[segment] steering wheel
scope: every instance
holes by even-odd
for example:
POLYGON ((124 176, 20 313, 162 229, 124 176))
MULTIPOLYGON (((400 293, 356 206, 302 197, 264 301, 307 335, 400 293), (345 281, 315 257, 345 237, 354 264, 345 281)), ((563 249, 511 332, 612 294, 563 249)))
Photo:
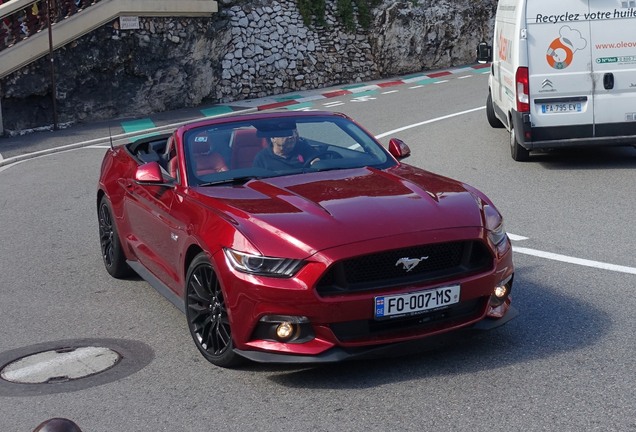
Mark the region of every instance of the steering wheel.
POLYGON ((344 157, 339 153, 331 150, 328 150, 320 152, 306 161, 303 165, 304 167, 308 167, 318 160, 325 159, 341 159, 344 157))

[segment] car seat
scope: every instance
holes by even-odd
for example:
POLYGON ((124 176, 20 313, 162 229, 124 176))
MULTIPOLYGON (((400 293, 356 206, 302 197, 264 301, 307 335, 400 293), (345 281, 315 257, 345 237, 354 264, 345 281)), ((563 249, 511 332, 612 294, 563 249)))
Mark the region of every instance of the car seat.
POLYGON ((195 141, 192 145, 192 158, 195 175, 198 177, 218 172, 227 171, 228 169, 224 159, 220 153, 211 150, 209 141, 195 141))
POLYGON ((267 146, 267 141, 262 137, 257 136, 257 131, 254 129, 239 129, 234 131, 231 141, 231 168, 234 169, 251 167, 253 165, 253 161, 257 153, 267 146))

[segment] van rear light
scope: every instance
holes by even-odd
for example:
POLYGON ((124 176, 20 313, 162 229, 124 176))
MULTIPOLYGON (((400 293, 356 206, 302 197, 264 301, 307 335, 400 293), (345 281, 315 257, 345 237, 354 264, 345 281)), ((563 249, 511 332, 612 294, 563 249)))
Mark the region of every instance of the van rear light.
POLYGON ((529 97, 529 82, 528 67, 519 67, 516 72, 516 86, 517 108, 517 112, 530 112, 529 97))

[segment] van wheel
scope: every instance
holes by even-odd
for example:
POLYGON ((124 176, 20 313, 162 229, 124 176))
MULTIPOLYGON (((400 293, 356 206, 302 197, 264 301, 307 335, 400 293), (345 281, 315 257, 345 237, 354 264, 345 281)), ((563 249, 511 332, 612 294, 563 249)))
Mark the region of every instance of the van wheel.
POLYGON ((510 143, 511 155, 514 160, 520 162, 524 162, 529 160, 529 150, 520 145, 516 138, 515 130, 511 126, 510 133, 510 143))
POLYGON ((493 128, 503 128, 504 124, 496 117, 494 110, 491 93, 489 92, 487 99, 486 106, 486 112, 487 118, 489 125, 493 128))

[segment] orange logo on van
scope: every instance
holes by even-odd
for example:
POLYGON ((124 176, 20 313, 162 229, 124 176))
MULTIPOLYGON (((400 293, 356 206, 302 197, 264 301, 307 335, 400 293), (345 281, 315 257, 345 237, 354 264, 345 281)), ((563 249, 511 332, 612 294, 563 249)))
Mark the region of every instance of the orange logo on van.
POLYGON ((547 61, 550 66, 555 69, 565 69, 571 64, 574 58, 574 53, 579 50, 583 49, 587 46, 587 42, 582 36, 580 32, 567 26, 563 26, 559 31, 560 36, 552 41, 547 51, 546 58, 547 61))

